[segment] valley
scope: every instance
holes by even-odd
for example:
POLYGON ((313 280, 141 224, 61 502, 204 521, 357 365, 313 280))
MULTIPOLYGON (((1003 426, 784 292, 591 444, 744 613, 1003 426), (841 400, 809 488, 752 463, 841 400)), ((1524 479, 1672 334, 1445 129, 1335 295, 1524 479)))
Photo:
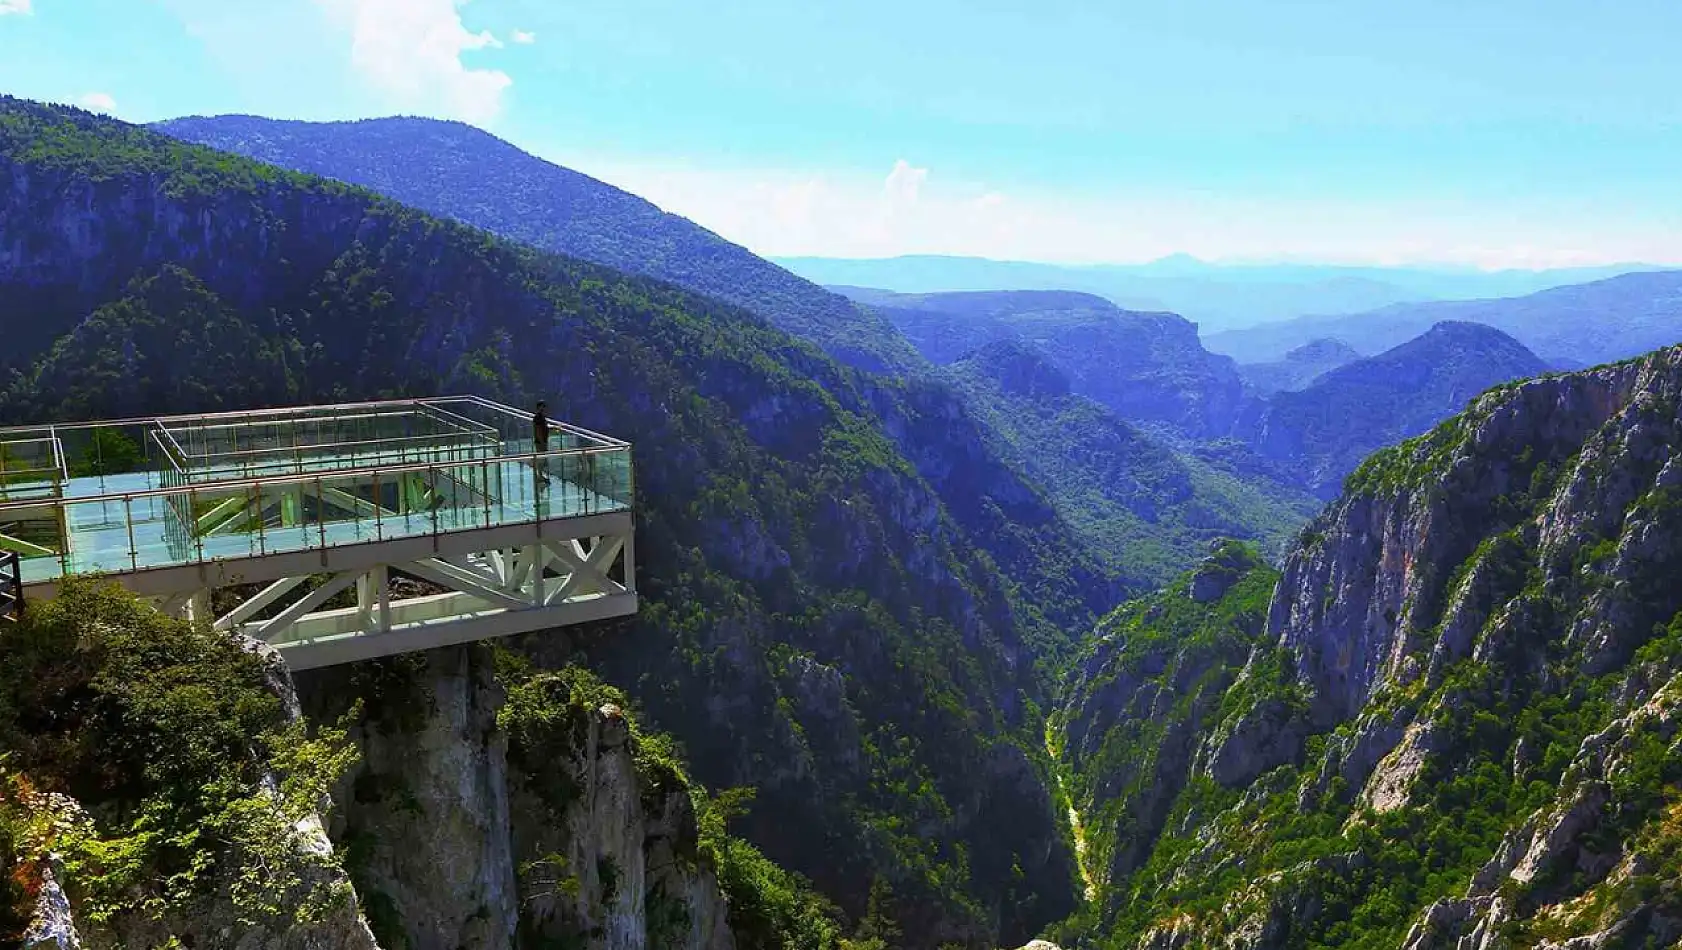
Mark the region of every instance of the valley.
POLYGON ((0 630, 0 932, 40 947, 211 946, 421 948, 1005 950, 1045 939, 1066 950, 1512 950, 1671 946, 1682 940, 1681 593, 1671 582, 1682 557, 1682 325, 1669 273, 1219 270, 1194 259, 1115 268, 992 267, 962 259, 774 263, 655 205, 461 123, 412 118, 316 123, 232 116, 137 125, 71 108, 0 97, 0 425, 474 392, 521 408, 546 398, 559 416, 634 443, 640 609, 635 617, 300 672, 236 636, 166 617, 124 592, 87 580, 0 630), (1434 300, 1474 286, 1513 295, 1490 301, 1434 300), (1303 317, 1323 305, 1356 317, 1303 317))

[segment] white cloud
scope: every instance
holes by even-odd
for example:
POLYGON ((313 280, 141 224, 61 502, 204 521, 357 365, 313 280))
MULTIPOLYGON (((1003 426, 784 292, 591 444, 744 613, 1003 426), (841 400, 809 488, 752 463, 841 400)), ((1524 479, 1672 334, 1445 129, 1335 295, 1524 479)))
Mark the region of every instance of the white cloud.
POLYGON ((886 193, 892 201, 901 204, 913 204, 917 201, 924 182, 928 179, 928 168, 918 168, 911 166, 905 159, 899 159, 895 164, 884 183, 886 193))
POLYGON ((102 92, 89 92, 77 98, 77 104, 86 109, 96 112, 114 114, 117 107, 116 101, 110 94, 102 92))
POLYGON ((535 32, 516 30, 511 33, 511 39, 515 44, 524 45, 530 45, 536 42, 537 38, 535 32))
POLYGON ((462 59, 465 53, 498 48, 502 45, 489 31, 471 32, 464 26, 459 9, 467 0, 316 0, 337 27, 351 34, 351 61, 355 69, 398 107, 485 124, 493 121, 501 110, 503 93, 512 85, 512 79, 503 71, 468 67, 462 59))
POLYGON ((0 16, 15 14, 26 15, 32 13, 32 0, 0 0, 0 16))

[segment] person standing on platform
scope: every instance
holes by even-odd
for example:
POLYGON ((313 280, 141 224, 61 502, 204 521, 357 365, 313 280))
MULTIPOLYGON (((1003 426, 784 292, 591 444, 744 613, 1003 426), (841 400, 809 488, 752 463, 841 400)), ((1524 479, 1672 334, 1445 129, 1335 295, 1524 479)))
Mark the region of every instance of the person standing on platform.
POLYGON ((540 490, 548 487, 548 461, 546 454, 549 450, 550 424, 547 414, 546 401, 538 400, 532 418, 534 449, 538 456, 533 463, 538 477, 538 486, 540 490))

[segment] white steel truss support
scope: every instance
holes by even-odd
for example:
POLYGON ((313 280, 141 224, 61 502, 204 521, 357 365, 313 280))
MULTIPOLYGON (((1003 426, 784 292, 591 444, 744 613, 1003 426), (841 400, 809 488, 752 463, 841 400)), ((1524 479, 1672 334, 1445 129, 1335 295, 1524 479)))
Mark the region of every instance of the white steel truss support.
POLYGON ((215 628, 219 630, 230 630, 244 622, 305 582, 308 577, 288 577, 275 581, 255 596, 241 604, 215 622, 215 628))
POLYGON ((273 579, 217 618, 209 618, 210 588, 154 596, 162 611, 214 623, 215 629, 240 632, 274 645, 297 670, 634 614, 636 606, 629 530, 583 538, 540 539, 533 543, 475 551, 455 551, 399 562, 366 564, 328 573, 302 573, 273 579), (418 580, 431 590, 416 594, 411 583, 394 592, 391 582, 394 573, 418 580), (353 601, 349 607, 327 606, 336 599, 353 601), (625 583, 613 578, 616 566, 625 583))

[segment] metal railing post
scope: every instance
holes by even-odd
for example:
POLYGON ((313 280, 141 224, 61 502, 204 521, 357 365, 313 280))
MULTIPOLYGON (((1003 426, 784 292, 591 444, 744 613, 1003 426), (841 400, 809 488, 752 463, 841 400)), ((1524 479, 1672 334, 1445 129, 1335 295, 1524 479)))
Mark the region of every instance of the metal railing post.
POLYGON ((123 495, 124 512, 132 570, 138 570, 138 554, 133 522, 132 497, 128 495, 123 495))
POLYGON ((325 502, 322 478, 318 476, 314 479, 317 492, 317 508, 314 516, 318 526, 318 534, 321 549, 325 550, 327 546, 325 535, 325 502))
POLYGON ((253 495, 253 504, 257 528, 258 554, 266 554, 266 521, 263 510, 263 494, 260 482, 253 482, 251 488, 253 495))
POLYGON ((203 538, 198 526, 199 508, 197 502, 196 489, 189 488, 188 497, 188 504, 189 516, 186 527, 193 539, 196 552, 196 561, 202 563, 204 559, 203 538))
POLYGON ((427 471, 432 499, 428 506, 430 510, 432 525, 432 531, 435 539, 439 532, 439 516, 442 500, 438 493, 437 478, 437 471, 435 466, 429 465, 427 471))

